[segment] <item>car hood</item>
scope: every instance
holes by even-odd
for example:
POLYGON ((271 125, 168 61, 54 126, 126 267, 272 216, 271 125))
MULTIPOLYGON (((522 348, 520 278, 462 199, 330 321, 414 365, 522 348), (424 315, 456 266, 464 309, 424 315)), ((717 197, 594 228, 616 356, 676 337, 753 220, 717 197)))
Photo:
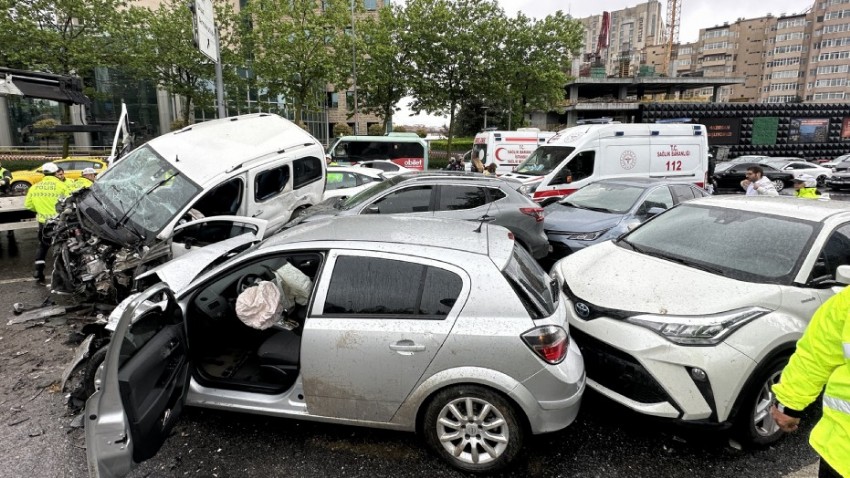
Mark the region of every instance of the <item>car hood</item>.
POLYGON ((832 174, 832 178, 835 178, 846 179, 850 178, 850 172, 836 172, 832 174))
POLYGON ((780 306, 781 290, 778 285, 753 283, 735 280, 622 248, 611 242, 605 242, 587 248, 568 256, 555 264, 574 296, 596 306, 630 312, 658 314, 697 315, 718 313, 745 307, 758 306, 774 309, 780 306))
POLYGON ((623 219, 623 214, 597 211, 564 205, 558 203, 554 203, 545 207, 544 229, 547 231, 570 232, 592 232, 609 229, 617 225, 623 219))

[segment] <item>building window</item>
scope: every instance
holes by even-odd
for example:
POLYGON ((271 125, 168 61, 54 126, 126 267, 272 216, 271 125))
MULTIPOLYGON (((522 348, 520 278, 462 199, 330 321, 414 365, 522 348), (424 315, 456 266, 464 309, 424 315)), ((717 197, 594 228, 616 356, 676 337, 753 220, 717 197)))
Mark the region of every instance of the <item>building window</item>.
POLYGON ((364 6, 366 10, 371 11, 377 10, 377 0, 364 0, 364 6))
POLYGON ((338 108, 339 106, 339 93, 335 92, 327 92, 327 106, 330 108, 338 108))

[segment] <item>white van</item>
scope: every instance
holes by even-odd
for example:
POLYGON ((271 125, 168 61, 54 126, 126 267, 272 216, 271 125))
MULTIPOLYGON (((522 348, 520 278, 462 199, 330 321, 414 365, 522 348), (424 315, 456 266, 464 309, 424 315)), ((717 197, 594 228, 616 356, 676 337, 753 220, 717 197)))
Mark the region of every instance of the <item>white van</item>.
MULTIPOLYGON (((555 135, 555 132, 541 132, 536 128, 521 128, 515 131, 486 131, 476 134, 470 157, 478 157, 485 167, 494 162, 497 166, 496 174, 503 174, 513 171, 515 167, 527 159, 532 152, 539 146, 555 135)), ((468 169, 471 165, 471 161, 466 161, 468 169)))
POLYGON ((57 259, 54 269, 54 289, 79 293, 101 300, 120 297, 128 292, 134 278, 146 267, 169 259, 188 249, 214 243, 250 232, 260 239, 263 233, 287 222, 301 210, 320 202, 325 188, 326 170, 323 146, 314 137, 290 121, 272 114, 261 113, 233 117, 194 124, 151 140, 116 161, 88 188, 68 197, 59 217, 53 242, 57 259))
POLYGON ((696 186, 704 187, 708 168, 708 146, 705 126, 692 124, 621 124, 583 125, 565 129, 553 136, 506 176, 524 182, 523 190, 537 202, 546 203, 562 198, 591 182, 606 178, 631 176, 689 178, 696 186))

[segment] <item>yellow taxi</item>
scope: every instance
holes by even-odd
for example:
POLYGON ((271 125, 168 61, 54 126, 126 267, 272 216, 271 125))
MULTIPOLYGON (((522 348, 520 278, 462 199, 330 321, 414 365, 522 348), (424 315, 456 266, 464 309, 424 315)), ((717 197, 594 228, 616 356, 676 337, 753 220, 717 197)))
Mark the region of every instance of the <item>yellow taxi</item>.
MULTIPOLYGON (((66 181, 72 181, 78 179, 81 175, 82 171, 87 168, 93 168, 99 174, 106 169, 106 162, 97 158, 85 157, 71 157, 62 159, 51 161, 64 170, 66 181)), ((13 194, 20 195, 26 194, 30 186, 34 185, 43 179, 42 167, 40 166, 32 170, 24 170, 12 172, 12 178, 11 187, 13 194)))

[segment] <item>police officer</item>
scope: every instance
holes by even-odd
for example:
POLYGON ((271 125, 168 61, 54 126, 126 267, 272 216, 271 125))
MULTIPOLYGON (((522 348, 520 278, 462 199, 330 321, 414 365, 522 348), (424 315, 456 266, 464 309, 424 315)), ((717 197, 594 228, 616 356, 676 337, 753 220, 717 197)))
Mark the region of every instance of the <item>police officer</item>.
POLYGON ((42 180, 29 188, 25 201, 25 208, 35 212, 38 223, 38 247, 36 253, 33 277, 40 283, 44 283, 45 279, 44 271, 45 267, 45 260, 50 244, 49 240, 44 237, 44 228, 46 221, 56 216, 56 205, 59 199, 70 194, 70 190, 67 184, 57 177, 59 169, 55 163, 47 162, 41 168, 45 176, 42 180))
POLYGON ((81 177, 74 181, 69 185, 71 191, 75 191, 84 188, 92 187, 91 186, 96 178, 96 171, 92 168, 86 168, 81 172, 81 177))
POLYGON ((12 180, 10 171, 4 168, 0 164, 0 191, 3 195, 7 195, 9 193, 12 180))
POLYGON ((821 459, 818 478, 850 477, 850 286, 832 297, 817 310, 805 331, 781 376, 780 382, 772 387, 777 399, 770 412, 782 431, 791 432, 797 429, 804 409, 823 392, 822 406, 823 415, 812 431, 809 442, 821 459))

